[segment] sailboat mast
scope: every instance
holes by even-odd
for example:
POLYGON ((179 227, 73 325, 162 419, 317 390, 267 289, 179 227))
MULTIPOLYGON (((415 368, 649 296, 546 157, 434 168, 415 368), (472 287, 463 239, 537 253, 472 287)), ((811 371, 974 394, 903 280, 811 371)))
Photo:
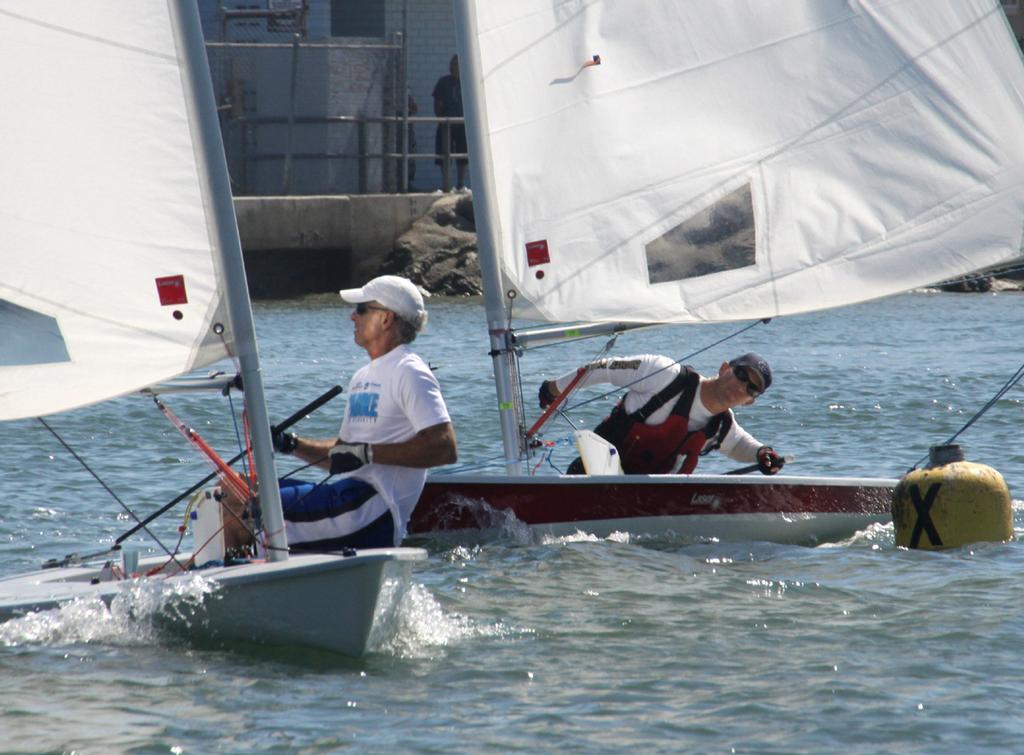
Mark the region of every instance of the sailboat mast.
POLYGON ((245 403, 251 430, 255 468, 261 484, 260 497, 264 529, 269 535, 269 558, 273 561, 286 560, 288 551, 279 491, 251 307, 230 184, 197 6, 194 0, 171 0, 169 8, 184 69, 188 75, 185 92, 194 134, 201 156, 197 162, 205 200, 212 209, 210 233, 218 254, 225 286, 230 323, 244 388, 245 403))
POLYGON ((476 18, 475 3, 471 0, 455 0, 454 4, 457 40, 459 49, 461 86, 470 157, 469 164, 473 189, 474 210, 485 307, 493 365, 507 473, 514 475, 522 473, 520 458, 520 430, 510 375, 510 360, 516 358, 509 347, 504 295, 498 257, 500 238, 497 212, 493 205, 494 190, 489 143, 486 137, 487 117, 483 94, 482 65, 476 32, 476 18))

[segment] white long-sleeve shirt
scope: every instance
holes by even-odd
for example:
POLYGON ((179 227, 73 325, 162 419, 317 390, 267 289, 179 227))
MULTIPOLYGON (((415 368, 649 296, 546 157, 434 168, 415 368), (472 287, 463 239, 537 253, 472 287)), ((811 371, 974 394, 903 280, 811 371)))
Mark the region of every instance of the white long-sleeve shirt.
MULTIPOLYGON (((641 408, 681 373, 681 367, 667 356, 661 355, 645 354, 632 356, 608 358, 590 364, 578 387, 606 384, 629 388, 624 400, 624 408, 627 413, 633 413, 641 408)), ((741 427, 733 415, 733 421, 720 446, 720 452, 737 461, 751 463, 757 461, 757 451, 764 445, 741 427)), ((714 415, 703 404, 699 387, 688 418, 688 430, 693 431, 704 429, 714 415)), ((646 418, 646 424, 657 425, 663 423, 669 416, 676 401, 670 401, 646 418)), ((574 370, 555 379, 555 385, 559 392, 565 389, 578 372, 574 370)), ((702 384, 707 378, 701 377, 702 384)))

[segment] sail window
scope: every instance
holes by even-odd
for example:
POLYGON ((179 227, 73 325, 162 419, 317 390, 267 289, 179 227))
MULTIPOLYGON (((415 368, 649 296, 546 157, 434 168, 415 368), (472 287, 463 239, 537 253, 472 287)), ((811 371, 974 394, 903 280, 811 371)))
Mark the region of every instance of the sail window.
POLYGON ((751 190, 749 184, 736 190, 647 244, 645 248, 650 283, 661 283, 698 277, 754 265, 756 241, 751 190))
POLYGON ((0 366, 8 366, 42 364, 70 361, 69 354, 58 324, 55 318, 0 299, 0 366))

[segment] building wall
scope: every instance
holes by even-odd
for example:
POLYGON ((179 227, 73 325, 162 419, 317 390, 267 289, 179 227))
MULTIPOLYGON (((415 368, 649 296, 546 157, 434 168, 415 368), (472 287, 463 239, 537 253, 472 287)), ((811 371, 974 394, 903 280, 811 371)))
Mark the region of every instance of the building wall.
MULTIPOLYGON (((308 41, 381 43, 404 31, 406 37, 408 90, 418 106, 419 116, 433 116, 432 91, 437 79, 448 72, 449 61, 456 49, 452 0, 306 0, 308 11, 306 22, 308 41), (336 16, 342 13, 379 17, 383 7, 384 38, 331 37, 332 30, 344 25, 336 16)), ((381 114, 401 96, 388 81, 388 63, 379 54, 332 51, 305 54, 300 75, 302 89, 297 101, 297 115, 334 115, 381 114)), ((243 71, 237 78, 249 82, 244 93, 246 111, 256 116, 286 113, 290 78, 290 54, 280 51, 237 64, 243 71)), ((294 164, 292 187, 295 193, 352 193, 358 191, 357 168, 353 160, 307 160, 294 164)), ((354 127, 304 127, 292 133, 301 135, 294 144, 295 150, 312 152, 335 151, 356 152, 358 139, 354 127)), ((198 0, 207 41, 223 41, 220 8, 266 8, 300 0, 198 0)), ((280 129, 261 132, 261 144, 247 146, 239 133, 225 134, 233 177, 240 173, 240 157, 246 147, 263 152, 284 151, 285 133, 280 129)), ((282 190, 282 165, 271 161, 248 165, 245 178, 254 194, 276 194, 282 190)), ((441 170, 431 160, 417 160, 413 189, 430 192, 441 187, 441 170)), ((252 23, 247 32, 244 26, 232 26, 236 34, 248 33, 251 39, 269 42, 290 42, 291 33, 268 33, 266 24, 252 23)), ((1016 37, 1024 39, 1024 0, 1003 0, 1002 4, 1016 37)), ((432 124, 414 125, 415 142, 420 153, 433 153, 436 127, 432 124)), ((388 190, 389 186, 377 163, 371 163, 369 191, 388 190)), ((369 149, 383 149, 382 134, 373 135, 369 149)))
MULTIPOLYGON (((408 88, 421 116, 433 116, 432 89, 438 78, 448 72, 449 60, 456 50, 451 0, 307 0, 305 42, 372 44, 397 41, 396 33, 406 32, 408 88), (377 28, 368 19, 383 18, 383 37, 331 37, 332 29, 343 29, 347 24, 358 29, 377 28), (342 19, 343 12, 356 16, 342 19)), ((296 115, 312 117, 398 114, 401 55, 378 50, 303 50, 299 57, 296 115)), ((220 101, 234 100, 249 119, 288 115, 291 74, 291 50, 230 50, 211 48, 211 64, 220 101)), ((238 193, 269 195, 282 193, 285 184, 283 160, 253 160, 253 155, 283 154, 287 147, 287 130, 281 125, 224 130, 229 162, 238 193)), ((222 22, 221 8, 233 9, 278 7, 290 0, 198 0, 207 42, 291 43, 291 31, 273 33, 265 20, 222 22)), ((359 192, 358 164, 354 159, 293 160, 290 187, 295 194, 359 192)), ((355 154, 358 150, 358 131, 354 126, 336 125, 325 127, 302 125, 291 130, 294 152, 355 154)), ((441 170, 430 159, 416 160, 413 190, 432 191, 442 186, 441 170)), ((368 152, 397 151, 396 133, 372 125, 366 133, 368 152)), ((393 190, 397 177, 383 174, 383 165, 377 160, 368 162, 368 191, 393 190)), ((419 152, 434 152, 434 124, 415 124, 412 136, 419 152)))
MULTIPOLYGON (((198 0, 207 42, 253 43, 263 47, 224 48, 212 46, 208 50, 215 91, 221 106, 232 105, 222 118, 226 153, 236 195, 278 195, 286 192, 301 194, 355 191, 355 183, 333 182, 333 162, 325 160, 294 160, 287 184, 284 161, 279 159, 253 159, 257 156, 283 155, 289 147, 289 132, 286 125, 253 125, 252 121, 264 118, 287 118, 291 108, 293 52, 290 46, 297 29, 274 24, 262 19, 222 22, 221 9, 268 8, 267 0, 198 0), (244 124, 239 118, 242 114, 248 120, 244 124)), ((323 117, 330 114, 329 93, 333 90, 327 50, 302 48, 294 60, 297 83, 293 110, 297 117, 323 117)), ((290 133, 292 151, 298 153, 323 153, 329 148, 330 130, 322 124, 296 126, 290 133)), ((306 21, 310 31, 323 23, 316 14, 310 13, 306 21)))

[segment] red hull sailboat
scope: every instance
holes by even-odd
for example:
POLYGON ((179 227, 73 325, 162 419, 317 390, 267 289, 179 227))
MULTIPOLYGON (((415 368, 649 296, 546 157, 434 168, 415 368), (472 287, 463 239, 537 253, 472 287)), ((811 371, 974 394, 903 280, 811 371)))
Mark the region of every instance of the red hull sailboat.
MULTIPOLYGON (((1024 123, 1024 66, 998 3, 991 0, 925 0, 895 3, 813 0, 780 4, 647 2, 639 15, 632 3, 456 0, 455 6, 479 250, 504 455, 502 475, 432 474, 410 524, 411 534, 500 526, 507 521, 554 534, 627 532, 808 542, 840 538, 889 517, 889 496, 896 480, 846 478, 635 475, 532 476, 538 451, 527 421, 519 362, 532 347, 668 323, 746 322, 855 304, 1020 260, 1024 210, 1024 142, 1006 123, 1024 123)), ((545 372, 564 372, 564 361, 545 372)))

